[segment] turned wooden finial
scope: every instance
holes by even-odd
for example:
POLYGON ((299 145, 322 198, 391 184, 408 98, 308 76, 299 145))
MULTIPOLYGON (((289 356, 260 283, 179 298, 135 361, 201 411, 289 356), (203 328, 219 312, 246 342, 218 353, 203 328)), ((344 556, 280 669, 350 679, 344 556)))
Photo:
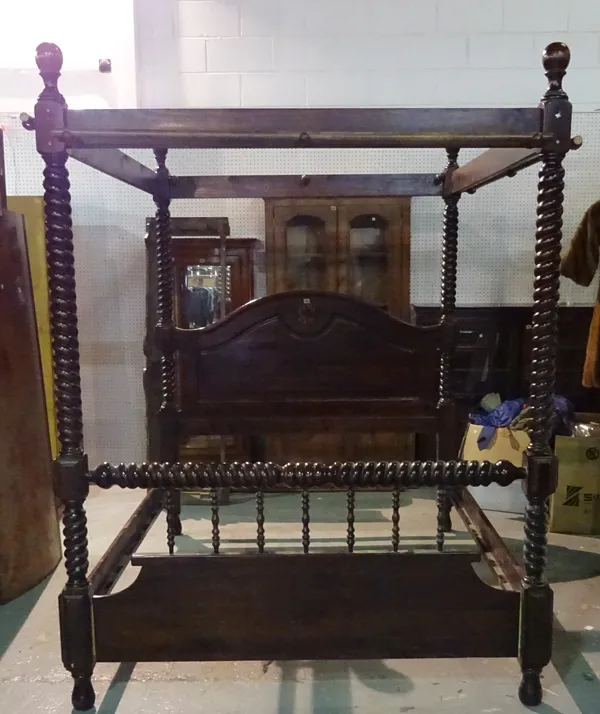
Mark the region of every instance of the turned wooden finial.
POLYGON ((562 86, 562 81, 566 73, 570 60, 570 51, 567 45, 561 42, 553 42, 546 47, 542 56, 542 61, 546 76, 548 80, 548 88, 545 94, 545 98, 549 98, 555 96, 566 96, 562 86))
POLYGON ((37 47, 35 60, 44 84, 44 89, 40 98, 49 98, 62 99, 57 87, 58 79, 60 77, 63 61, 63 57, 62 52, 58 46, 52 43, 42 43, 37 47))
POLYGON ((36 49, 36 64, 42 76, 47 73, 59 74, 62 68, 63 60, 62 52, 58 46, 52 43, 41 43, 36 49))
POLYGON ((153 151, 157 164, 157 174, 163 174, 168 171, 166 167, 167 149, 163 148, 158 148, 153 151))
POLYGON ((156 179, 154 187, 154 199, 156 204, 167 207, 170 199, 169 186, 169 171, 166 165, 167 149, 163 148, 157 148, 153 150, 157 165, 155 173, 156 179))

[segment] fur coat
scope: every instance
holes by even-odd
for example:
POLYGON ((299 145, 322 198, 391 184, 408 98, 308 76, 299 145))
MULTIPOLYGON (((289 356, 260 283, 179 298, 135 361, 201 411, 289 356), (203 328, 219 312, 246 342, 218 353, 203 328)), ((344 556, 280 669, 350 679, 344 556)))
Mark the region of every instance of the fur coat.
MULTIPOLYGON (((591 206, 586 212, 572 239, 570 247, 562 259, 561 268, 561 274, 571 279, 578 284, 584 286, 589 286, 593 279, 599 264, 600 244, 600 200, 591 206)), ((596 299, 589 333, 582 382, 584 386, 600 388, 600 288, 596 299)))

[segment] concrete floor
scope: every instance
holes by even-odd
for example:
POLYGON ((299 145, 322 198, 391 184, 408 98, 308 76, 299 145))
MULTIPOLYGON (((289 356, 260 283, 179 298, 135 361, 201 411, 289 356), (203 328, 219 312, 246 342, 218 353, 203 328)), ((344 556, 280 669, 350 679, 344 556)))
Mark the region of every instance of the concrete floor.
MULTIPOLYGON (((515 660, 415 660, 359 662, 217 663, 142 664, 137 666, 100 664, 96 667, 97 714, 189 714, 200 712, 215 714, 327 714, 355 712, 434 714, 512 713, 525 711, 516 695, 520 672, 515 660)), ((543 678, 545 703, 535 710, 544 714, 600 714, 600 539, 551 534, 549 553, 549 575, 555 589, 557 614, 554 657, 543 678)), ((71 681, 60 662, 56 599, 65 579, 62 565, 48 580, 0 610, 0 712, 4 714, 69 713, 71 681)), ((96 562, 140 499, 139 492, 92 491, 88 506, 92 566, 96 562)), ((404 493, 401 511, 402 547, 432 549, 436 507, 429 492, 404 493)), ((271 496, 266 499, 266 548, 299 549, 299 497, 271 496)), ((356 532, 360 549, 368 550, 386 546, 390 531, 389 498, 380 494, 358 495, 356 532)), ((313 496, 311 507, 313 542, 321 547, 338 547, 345 541, 345 496, 329 495, 313 496)), ((253 501, 241 496, 222 510, 222 537, 231 549, 249 548, 255 532, 253 501)), ((207 550, 210 536, 209 509, 202 505, 184 507, 184 536, 177 540, 182 552, 207 550)), ((494 524, 515 550, 519 549, 523 522, 518 517, 490 514, 494 524)), ((141 548, 145 552, 164 552, 164 520, 161 516, 141 548)), ((448 540, 452 548, 470 548, 469 538, 459 529, 448 540)), ((119 585, 119 590, 135 578, 135 569, 129 567, 119 585)))

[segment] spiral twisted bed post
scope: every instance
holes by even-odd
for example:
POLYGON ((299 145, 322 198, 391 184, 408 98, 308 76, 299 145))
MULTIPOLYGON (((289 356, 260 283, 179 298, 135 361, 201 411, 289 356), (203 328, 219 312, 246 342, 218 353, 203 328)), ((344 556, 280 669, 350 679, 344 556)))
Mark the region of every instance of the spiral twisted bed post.
POLYGON ((570 145, 571 104, 561 85, 570 59, 569 49, 563 43, 553 43, 544 50, 543 63, 549 86, 542 100, 545 131, 550 130, 554 135, 551 144, 544 150, 539 174, 536 231, 532 330, 531 376, 529 403, 533 410, 533 424, 530 434, 531 442, 527 452, 527 499, 523 553, 524 571, 520 631, 520 660, 523 676, 518 693, 523 704, 534 707, 542 700, 541 671, 550 660, 552 644, 552 622, 553 600, 552 591, 545 578, 548 499, 556 487, 557 465, 550 443, 555 381, 557 342, 557 309, 559 298, 559 283, 564 181, 563 158, 570 145))
MULTIPOLYGON (((171 236, 170 195, 170 176, 166 165, 167 149, 155 149, 154 154, 157 162, 155 191, 153 196, 156 207, 155 217, 156 221, 157 307, 156 319, 157 333, 167 334, 174 325, 173 313, 174 305, 173 295, 174 277, 171 236)), ((161 346, 160 375, 161 395, 158 419, 160 432, 159 453, 162 460, 176 461, 178 457, 177 417, 175 400, 176 378, 175 356, 172 348, 168 342, 163 340, 161 346)), ((165 507, 167 518, 167 541, 169 552, 173 553, 175 535, 180 535, 182 531, 180 517, 181 501, 179 492, 174 492, 165 497, 165 507)))
MULTIPOLYGON (((458 202, 461 194, 445 196, 442 249, 441 290, 441 321, 447 323, 453 322, 455 313, 456 302, 458 251, 458 231, 459 219, 458 202)), ((447 459, 455 458, 456 454, 452 453, 454 418, 454 403, 452 398, 450 382, 451 378, 452 345, 447 344, 440 357, 440 373, 438 409, 443 426, 438 432, 438 458, 447 459)), ((451 499, 447 489, 437 488, 437 527, 436 542, 438 551, 442 552, 446 533, 452 530, 450 513, 451 509, 451 499)), ((445 171, 445 178, 458 167, 458 148, 449 148, 447 152, 448 161, 445 171)))
POLYGON ((95 662, 91 595, 87 578, 88 566, 87 522, 84 504, 88 492, 87 462, 83 449, 83 434, 79 347, 70 188, 65 146, 50 135, 50 130, 62 128, 66 103, 57 86, 62 66, 62 53, 56 45, 44 43, 37 47, 36 62, 45 85, 36 105, 37 147, 44 161, 44 201, 52 347, 56 414, 60 451, 54 467, 56 490, 64 504, 63 524, 65 565, 67 573, 67 582, 59 598, 62 656, 63 662, 74 678, 72 702, 76 710, 92 709, 95 700, 91 679, 95 662))

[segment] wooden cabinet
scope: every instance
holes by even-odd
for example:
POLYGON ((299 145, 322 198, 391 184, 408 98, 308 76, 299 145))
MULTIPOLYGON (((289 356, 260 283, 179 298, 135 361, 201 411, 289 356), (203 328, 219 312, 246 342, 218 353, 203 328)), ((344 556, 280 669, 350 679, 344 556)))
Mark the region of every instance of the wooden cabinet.
MULTIPOLYGON (((452 362, 451 391, 457 399, 472 401, 480 398, 490 391, 498 391, 505 398, 514 398, 522 395, 523 376, 521 371, 525 366, 522 359, 523 333, 524 325, 531 311, 526 307, 484 306, 480 307, 462 306, 455 311, 458 324, 455 350, 452 362)), ((435 325, 440 319, 439 305, 415 306, 416 324, 421 325, 435 325)))
POLYGON ((408 319, 410 312, 410 198, 357 199, 266 200, 266 223, 267 289, 269 293, 300 289, 328 290, 352 295, 374 303, 400 317, 408 319))
MULTIPOLYGON (((205 327, 254 298, 254 251, 259 242, 253 239, 224 239, 226 248, 225 259, 226 274, 224 310, 222 314, 221 239, 212 237, 196 237, 205 235, 213 219, 191 218, 172 218, 171 222, 174 269, 174 319, 177 326, 184 328, 205 327)), ((147 363, 144 378, 147 407, 148 459, 158 460, 157 446, 159 442, 158 410, 160 406, 160 353, 153 348, 157 293, 156 242, 154 219, 148 219, 147 252, 147 328, 146 351, 147 363)), ((184 461, 206 460, 219 461, 223 455, 228 460, 247 460, 249 453, 249 441, 240 437, 216 436, 199 434, 181 439, 179 460, 184 461)), ((181 381, 178 374, 178 393, 181 381)))
MULTIPOLYGON (((468 413, 488 392, 498 392, 503 399, 527 397, 529 392, 528 377, 530 366, 532 309, 527 306, 460 306, 456 311, 458 327, 457 342, 452 364, 451 381, 452 391, 457 399, 461 418, 457 426, 456 440, 459 444, 468 413)), ((560 307, 558 313, 558 345, 555 393, 568 397, 577 411, 600 412, 600 391, 583 387, 581 382, 588 334, 592 311, 592 307, 560 307)), ((440 313, 438 305, 414 306, 417 325, 430 325, 438 322, 440 313)))
MULTIPOLYGON (((253 299, 254 295, 253 280, 253 252, 258 242, 250 239, 226 239, 225 272, 225 300, 223 306, 221 266, 221 252, 219 239, 174 237, 172 245, 175 273, 175 321, 178 327, 189 328, 205 327, 253 299)), ((180 441, 180 457, 182 461, 208 460, 213 461, 226 460, 235 461, 248 459, 249 441, 241 437, 204 435, 195 435, 180 441)))
MULTIPOLYGON (((452 365, 452 389, 456 397, 473 405, 487 393, 493 391, 499 392, 503 398, 528 397, 528 379, 531 345, 531 308, 526 306, 460 306, 456 311, 458 326, 457 344, 452 365)), ((560 307, 558 311, 558 344, 556 382, 556 393, 567 397, 578 411, 598 411, 600 407, 600 390, 588 389, 581 384, 587 339, 592 313, 592 307, 560 307)), ((414 307, 417 325, 435 324, 439 319, 439 306, 427 305, 414 307)))
MULTIPOLYGON (((352 295, 375 304, 396 316, 408 320, 410 316, 410 198, 358 198, 354 199, 300 199, 266 200, 266 243, 267 291, 271 293, 303 289, 332 291, 352 295)), ((413 458, 413 438, 411 434, 388 433, 347 434, 308 434, 268 437, 266 449, 268 458, 274 461, 320 461, 398 459, 413 458)))

